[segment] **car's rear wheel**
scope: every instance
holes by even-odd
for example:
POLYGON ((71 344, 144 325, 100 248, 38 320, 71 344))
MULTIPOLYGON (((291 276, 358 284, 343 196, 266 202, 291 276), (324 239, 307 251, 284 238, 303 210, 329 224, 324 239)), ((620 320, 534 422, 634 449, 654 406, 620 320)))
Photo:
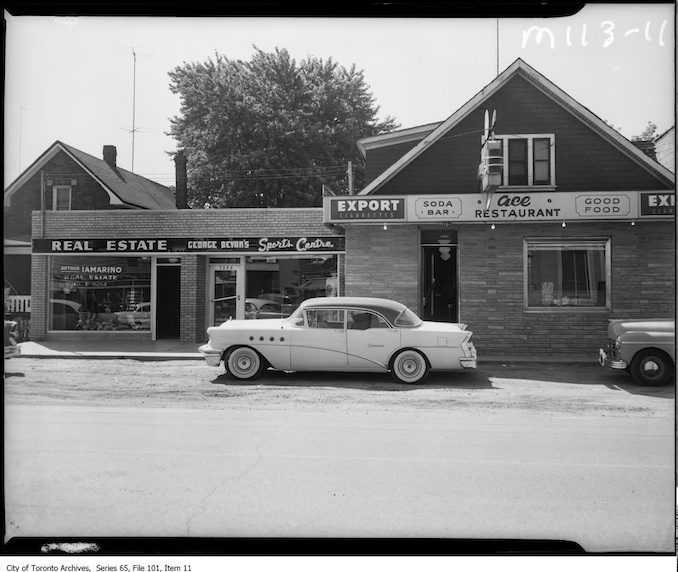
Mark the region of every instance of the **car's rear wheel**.
POLYGON ((643 385, 653 385, 655 386, 664 385, 669 382, 674 372, 674 366, 672 361, 669 356, 660 350, 648 349, 640 352, 634 357, 629 368, 629 372, 634 381, 643 385))
POLYGON ((400 382, 405 383, 416 383, 424 380, 428 375, 429 371, 429 367, 425 357, 418 351, 410 349, 400 351, 393 359, 391 366, 391 373, 394 378, 400 382))
POLYGON ((225 360, 226 371, 234 378, 242 380, 251 380, 257 378, 261 373, 264 367, 264 363, 259 353, 252 348, 245 346, 240 346, 229 351, 225 360))

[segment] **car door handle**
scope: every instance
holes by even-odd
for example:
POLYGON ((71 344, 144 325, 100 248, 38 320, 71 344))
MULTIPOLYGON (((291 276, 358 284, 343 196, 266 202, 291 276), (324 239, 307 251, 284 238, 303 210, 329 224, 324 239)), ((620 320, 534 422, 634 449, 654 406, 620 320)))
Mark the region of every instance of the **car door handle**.
POLYGON ((375 344, 369 343, 368 342, 367 347, 385 347, 385 344, 375 344))

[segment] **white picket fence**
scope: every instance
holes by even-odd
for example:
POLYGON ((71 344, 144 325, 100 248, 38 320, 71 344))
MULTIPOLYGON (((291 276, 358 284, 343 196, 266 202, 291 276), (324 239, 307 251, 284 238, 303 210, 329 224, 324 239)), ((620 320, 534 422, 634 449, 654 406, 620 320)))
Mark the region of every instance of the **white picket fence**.
POLYGON ((5 313, 30 313, 31 309, 31 296, 13 296, 5 296, 5 313))

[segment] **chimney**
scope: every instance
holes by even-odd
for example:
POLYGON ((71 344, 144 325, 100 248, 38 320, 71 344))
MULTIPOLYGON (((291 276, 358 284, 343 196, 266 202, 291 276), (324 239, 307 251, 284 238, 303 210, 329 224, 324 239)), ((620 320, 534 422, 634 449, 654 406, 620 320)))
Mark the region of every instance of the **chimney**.
POLYGON ((179 150, 175 155, 174 160, 175 164, 176 182, 175 198, 177 209, 188 209, 187 200, 187 175, 186 168, 187 160, 182 150, 179 150))
POLYGON ((111 145, 104 145, 103 150, 103 159, 112 169, 117 169, 116 163, 117 153, 116 147, 111 145))

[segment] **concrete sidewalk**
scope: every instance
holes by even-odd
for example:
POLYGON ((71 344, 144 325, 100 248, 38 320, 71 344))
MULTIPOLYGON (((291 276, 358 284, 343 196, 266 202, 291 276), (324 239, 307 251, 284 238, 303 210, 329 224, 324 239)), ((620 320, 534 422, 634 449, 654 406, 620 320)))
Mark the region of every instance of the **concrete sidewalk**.
MULTIPOLYGON (((120 339, 88 339, 80 337, 76 339, 49 340, 36 342, 32 341, 20 343, 21 357, 36 358, 142 359, 151 361, 170 360, 204 360, 198 349, 200 343, 183 342, 176 340, 120 339)), ((478 348, 478 363, 532 363, 597 364, 597 352, 576 356, 562 354, 534 355, 497 355, 487 353, 478 348)))
POLYGON ((131 359, 164 360, 205 359, 198 351, 199 344, 183 342, 176 340, 122 340, 100 339, 88 340, 80 338, 76 340, 53 340, 36 342, 32 341, 20 343, 21 357, 40 358, 87 358, 110 359, 126 358, 131 359))

